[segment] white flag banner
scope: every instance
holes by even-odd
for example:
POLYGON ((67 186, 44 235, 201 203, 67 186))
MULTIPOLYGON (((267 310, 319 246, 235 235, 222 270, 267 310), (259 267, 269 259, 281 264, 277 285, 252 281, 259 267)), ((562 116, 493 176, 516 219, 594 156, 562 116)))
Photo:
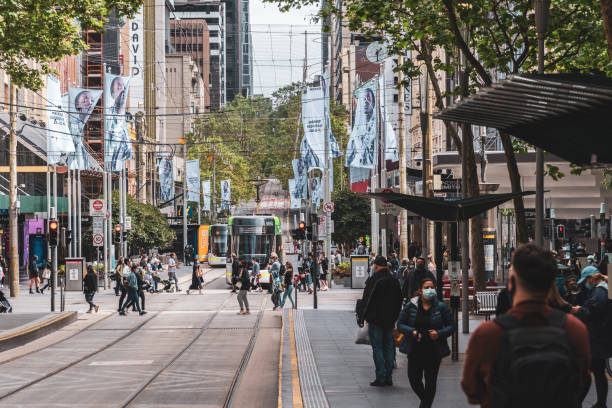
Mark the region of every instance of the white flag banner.
POLYGON ((89 169, 89 155, 85 149, 82 136, 83 130, 90 116, 97 104, 103 92, 102 90, 96 89, 69 88, 68 98, 69 104, 69 119, 70 131, 75 149, 73 153, 69 154, 68 161, 68 165, 70 169, 86 170, 89 169))
POLYGON ((104 76, 104 103, 105 123, 105 137, 104 160, 107 170, 112 171, 118 171, 125 167, 125 160, 132 159, 132 144, 128 133, 125 115, 127 94, 129 89, 130 77, 126 76, 121 76, 105 73, 104 76))
MULTIPOLYGON (((305 91, 302 95, 302 118, 304 133, 304 138, 310 150, 312 156, 308 158, 307 162, 310 168, 319 168, 323 167, 324 161, 325 144, 324 133, 325 104, 323 92, 319 85, 314 87, 307 87, 305 91)), ((307 157, 301 156, 305 159, 307 157)))
POLYGON ((187 191, 187 201, 200 202, 200 176, 199 159, 192 160, 186 160, 186 169, 187 191))
POLYGON ((348 145, 346 155, 346 166, 351 167, 374 168, 376 160, 378 127, 378 118, 376 102, 376 92, 377 82, 375 79, 369 81, 354 92, 357 100, 357 108, 355 114, 355 118, 348 145))
POLYGON ((202 186, 203 206, 203 211, 211 211, 211 181, 209 180, 206 180, 202 181, 202 186))
POLYGON ((174 182, 173 161, 171 156, 167 153, 157 157, 158 173, 159 177, 160 191, 160 199, 163 201, 168 201, 173 199, 175 190, 174 187, 174 182))
POLYGON ((323 187, 321 181, 319 177, 314 177, 310 179, 309 180, 310 186, 311 202, 317 205, 317 207, 318 207, 323 198, 323 187))
POLYGON ((288 183, 290 194, 290 208, 293 209, 299 209, 301 206, 301 197, 297 196, 296 193, 296 180, 294 179, 290 179, 289 178, 288 183))
POLYGON ((47 144, 47 160, 48 164, 66 163, 68 159, 68 154, 73 153, 75 149, 69 127, 67 114, 66 110, 69 106, 63 106, 62 101, 61 88, 59 78, 48 74, 47 79, 47 144))
POLYGON ((399 161, 398 146, 396 135, 392 125, 389 121, 386 122, 385 141, 385 160, 389 160, 393 162, 399 161))
POLYGON ((341 152, 337 141, 333 134, 330 117, 330 105, 329 82, 329 72, 326 71, 321 78, 321 85, 322 91, 324 95, 325 109, 326 120, 329 139, 330 153, 332 157, 339 157, 344 154, 341 152))
POLYGON ((294 189, 289 189, 297 198, 306 200, 307 196, 307 177, 306 166, 302 158, 297 159, 293 159, 292 164, 294 175, 294 189))
POLYGON ((227 180, 222 180, 221 183, 221 210, 227 210, 230 208, 231 200, 231 192, 230 181, 229 179, 227 180))

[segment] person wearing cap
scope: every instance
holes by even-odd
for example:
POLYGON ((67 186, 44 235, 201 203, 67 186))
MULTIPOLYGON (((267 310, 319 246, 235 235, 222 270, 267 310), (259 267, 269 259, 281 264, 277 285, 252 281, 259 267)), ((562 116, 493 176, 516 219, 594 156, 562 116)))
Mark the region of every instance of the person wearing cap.
POLYGON ((360 327, 364 327, 364 320, 368 325, 368 332, 373 352, 376 376, 374 381, 369 384, 372 386, 387 386, 392 385, 392 373, 394 365, 395 353, 393 334, 393 328, 401 310, 402 302, 402 294, 398 280, 393 277, 388 268, 387 261, 384 256, 377 256, 373 263, 374 274, 366 280, 363 296, 358 305, 363 305, 357 309, 357 319, 360 327))
POLYGON ((591 369, 594 375, 597 398, 597 402, 593 407, 602 408, 607 407, 608 383, 605 372, 606 360, 612 356, 612 302, 608 298, 608 284, 595 266, 589 265, 582 270, 578 284, 584 284, 589 291, 588 297, 582 306, 573 306, 572 311, 586 326, 589 334, 591 351, 591 369))

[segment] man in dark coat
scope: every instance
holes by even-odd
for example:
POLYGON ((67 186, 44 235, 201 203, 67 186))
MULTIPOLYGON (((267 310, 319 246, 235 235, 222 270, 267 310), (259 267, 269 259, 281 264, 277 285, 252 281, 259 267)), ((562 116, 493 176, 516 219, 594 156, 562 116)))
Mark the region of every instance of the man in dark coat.
POLYGON ((437 285, 435 276, 427 269, 424 258, 418 258, 416 262, 416 266, 414 270, 409 273, 408 278, 405 282, 402 290, 404 298, 408 300, 415 296, 416 292, 420 289, 420 284, 424 278, 431 278, 437 285))
POLYGON ((376 386, 383 386, 392 385, 392 373, 395 355, 393 335, 393 328, 401 310, 402 302, 402 295, 399 283, 388 270, 387 261, 384 256, 377 256, 374 261, 374 274, 366 280, 366 284, 361 302, 362 308, 358 312, 358 323, 362 328, 365 320, 368 324, 368 333, 373 351, 373 355, 376 371, 376 379, 369 385, 376 386))

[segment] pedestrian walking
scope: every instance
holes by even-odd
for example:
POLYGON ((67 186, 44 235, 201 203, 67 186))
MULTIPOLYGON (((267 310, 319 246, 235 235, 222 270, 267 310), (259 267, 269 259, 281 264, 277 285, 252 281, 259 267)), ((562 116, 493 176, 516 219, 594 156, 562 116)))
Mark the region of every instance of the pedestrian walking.
POLYGON ((187 244, 184 248, 184 254, 185 262, 185 266, 191 266, 191 258, 193 257, 193 253, 191 245, 187 244))
POLYGON ((192 279, 190 287, 187 289, 186 294, 189 295, 191 290, 198 290, 200 295, 202 292, 202 288, 203 276, 199 260, 195 259, 193 263, 192 274, 192 279))
MULTIPOLYGON (((141 306, 141 310, 144 311, 145 309, 145 289, 144 270, 138 265, 136 269, 137 286, 138 292, 138 297, 140 301, 141 306)), ((132 305, 132 311, 136 311, 136 309, 134 305, 132 305)))
POLYGON ((123 284, 122 285, 123 280, 124 257, 119 257, 114 272, 115 288, 114 287, 115 295, 118 296, 125 291, 122 290, 123 284))
POLYGON ((262 290, 261 285, 259 281, 260 277, 260 266, 258 261, 256 257, 252 257, 252 265, 251 274, 253 279, 254 285, 257 289, 257 291, 261 292, 262 290))
POLYGON ((372 348, 375 367, 375 380, 369 384, 372 386, 383 386, 392 385, 392 374, 395 357, 395 351, 393 335, 393 329, 400 312, 402 304, 402 295, 399 283, 389 272, 386 259, 379 255, 374 261, 374 274, 366 280, 362 299, 358 301, 356 309, 358 323, 361 328, 366 321, 368 325, 368 333, 372 348))
POLYGON ((447 340, 454 330, 454 321, 450 310, 447 305, 438 299, 434 281, 430 278, 424 278, 419 289, 419 295, 411 299, 401 311, 397 324, 398 330, 405 336, 398 351, 408 355, 408 376, 411 387, 420 400, 420 407, 427 408, 432 406, 436 391, 437 378, 441 360, 451 354, 447 340))
POLYGON ((98 281, 98 276, 95 270, 92 265, 87 265, 87 272, 84 279, 83 285, 84 289, 83 289, 86 301, 89 305, 89 309, 86 313, 92 313, 92 311, 98 312, 99 308, 100 307, 93 302, 94 295, 95 295, 97 291, 98 281))
POLYGON ((177 269, 176 254, 172 253, 169 258, 168 261, 168 282, 170 282, 174 281, 176 290, 178 292, 182 291, 180 290, 178 283, 178 279, 176 273, 177 273, 177 269))
POLYGON ((0 281, 0 288, 3 288, 5 283, 5 278, 7 271, 8 273, 8 268, 5 260, 3 256, 1 254, 0 257, 0 269, 2 269, 2 275, 0 281))
MULTIPOLYGON (((272 294, 274 293, 274 286, 275 280, 280 279, 280 273, 281 265, 278 259, 278 255, 274 252, 272 252, 270 258, 270 265, 269 270, 270 280, 269 293, 272 294)), ((279 305, 275 303, 275 307, 279 305)))
POLYGON ((41 273, 41 285, 40 290, 39 288, 41 294, 44 294, 44 290, 45 290, 49 287, 51 287, 51 270, 52 266, 51 259, 48 259, 45 261, 45 265, 41 273), (44 287, 42 284, 44 281, 44 287))
POLYGON ((430 278, 437 284, 436 278, 433 273, 426 268, 425 261, 423 258, 418 258, 415 264, 415 269, 409 272, 408 277, 404 284, 404 286, 402 290, 404 298, 407 300, 411 299, 417 295, 420 288, 420 283, 426 278, 430 278))
POLYGON ((320 276, 320 286, 322 291, 328 291, 327 274, 329 265, 328 260, 325 256, 326 255, 322 254, 319 262, 319 266, 321 271, 320 276))
POLYGON ((280 306, 282 308, 283 308, 287 298, 291 301, 292 307, 295 308, 295 302, 293 297, 294 287, 293 282, 294 276, 294 272, 292 264, 287 260, 286 265, 286 271, 284 277, 284 284, 285 288, 280 306))
POLYGON ((29 293, 32 294, 34 293, 32 289, 34 285, 35 287, 36 293, 40 293, 39 290, 39 276, 38 257, 37 255, 33 255, 30 262, 28 266, 29 277, 30 281, 29 289, 29 293))
POLYGON ((513 300, 513 307, 495 320, 481 323, 471 336, 466 353, 461 386, 469 402, 484 407, 538 407, 573 408, 580 407, 589 378, 590 350, 588 334, 585 326, 575 317, 552 308, 546 304, 546 298, 557 273, 556 263, 551 252, 533 244, 523 244, 514 251, 509 274, 508 288, 513 300))
POLYGON ((608 298, 608 284, 606 280, 607 276, 600 274, 596 266, 587 266, 582 271, 579 283, 585 283, 586 288, 590 290, 589 295, 583 305, 573 307, 572 311, 586 326, 589 334, 591 355, 591 368, 594 377, 597 401, 593 408, 607 408, 608 384, 606 376, 606 361, 612 357, 612 302, 608 298))
POLYGON ((337 267, 342 263, 342 254, 340 249, 337 249, 334 258, 334 266, 337 267))
POLYGON ((249 303, 248 304, 247 294, 250 288, 250 281, 248 271, 246 264, 243 259, 239 264, 240 272, 239 277, 236 283, 236 287, 238 288, 238 293, 237 297, 240 309, 238 313, 240 315, 250 314, 249 303))
POLYGON ((128 293, 127 287, 128 285, 128 280, 130 272, 129 258, 123 258, 121 263, 116 269, 116 278, 119 282, 120 294, 118 307, 118 311, 120 311, 128 293))
POLYGON ((232 260, 232 274, 231 279, 232 291, 230 292, 234 293, 238 290, 236 285, 240 276, 240 262, 239 262, 236 254, 232 252, 231 256, 232 260))
POLYGON ((136 275, 138 266, 136 265, 132 265, 130 272, 127 278, 127 300, 125 304, 120 309, 119 314, 125 316, 126 314, 125 310, 134 304, 140 315, 146 314, 146 311, 143 311, 139 303, 138 288, 138 279, 136 275))

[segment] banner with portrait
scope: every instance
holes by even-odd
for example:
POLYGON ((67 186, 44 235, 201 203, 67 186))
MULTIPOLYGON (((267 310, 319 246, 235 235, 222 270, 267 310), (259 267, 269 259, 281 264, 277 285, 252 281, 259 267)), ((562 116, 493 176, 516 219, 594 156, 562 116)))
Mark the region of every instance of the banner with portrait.
POLYGON ((347 147, 345 166, 350 167, 374 168, 376 162, 378 126, 378 109, 376 105, 377 80, 371 80, 355 91, 355 97, 357 100, 357 105, 353 127, 347 147))
POLYGON ((186 170, 187 192, 187 201, 200 202, 200 176, 199 159, 195 159, 191 160, 186 160, 186 170))
POLYGON ((174 181, 173 160, 169 153, 157 156, 157 166, 159 178, 160 190, 160 201, 165 202, 174 199, 175 192, 174 185, 174 181))
POLYGON ((323 186, 319 177, 314 177, 309 179, 310 188, 311 202, 317 205, 317 208, 323 199, 323 186))
POLYGON ((301 208, 301 198, 296 195, 297 190, 296 187, 296 180, 294 179, 288 179, 288 183, 290 194, 290 209, 297 209, 301 208))
POLYGON ((231 202, 231 192, 230 181, 229 179, 227 180, 222 180, 221 183, 221 210, 229 210, 231 202))
POLYGON ((47 75, 47 104, 46 108, 47 120, 47 160, 48 164, 66 163, 70 153, 74 153, 75 150, 68 123, 68 116, 66 111, 68 107, 63 105, 62 101, 61 88, 59 79, 52 75, 47 75))
POLYGON ((202 184, 203 208, 202 206, 203 211, 211 211, 211 181, 209 180, 205 180, 201 182, 203 183, 202 184))
POLYGON ((305 137, 303 137, 300 147, 300 152, 303 163, 307 171, 315 169, 322 169, 322 164, 316 156, 310 145, 305 137))
POLYGON ((104 160, 107 171, 118 171, 125 167, 125 160, 132 159, 132 143, 127 129, 127 125, 125 116, 126 110, 126 102, 130 81, 130 77, 126 76, 121 76, 105 73, 104 76, 104 105, 105 123, 104 160))
POLYGON ((89 160, 89 155, 85 149, 83 141, 83 131, 88 120, 91 114, 98 103, 103 91, 98 89, 69 88, 68 96, 69 116, 69 124, 75 151, 68 156, 68 167, 71 169, 86 170, 90 168, 89 160))
POLYGON ((297 198, 306 200, 307 196, 307 170, 303 159, 299 158, 300 159, 293 159, 292 164, 294 176, 294 189, 289 189, 297 198))

